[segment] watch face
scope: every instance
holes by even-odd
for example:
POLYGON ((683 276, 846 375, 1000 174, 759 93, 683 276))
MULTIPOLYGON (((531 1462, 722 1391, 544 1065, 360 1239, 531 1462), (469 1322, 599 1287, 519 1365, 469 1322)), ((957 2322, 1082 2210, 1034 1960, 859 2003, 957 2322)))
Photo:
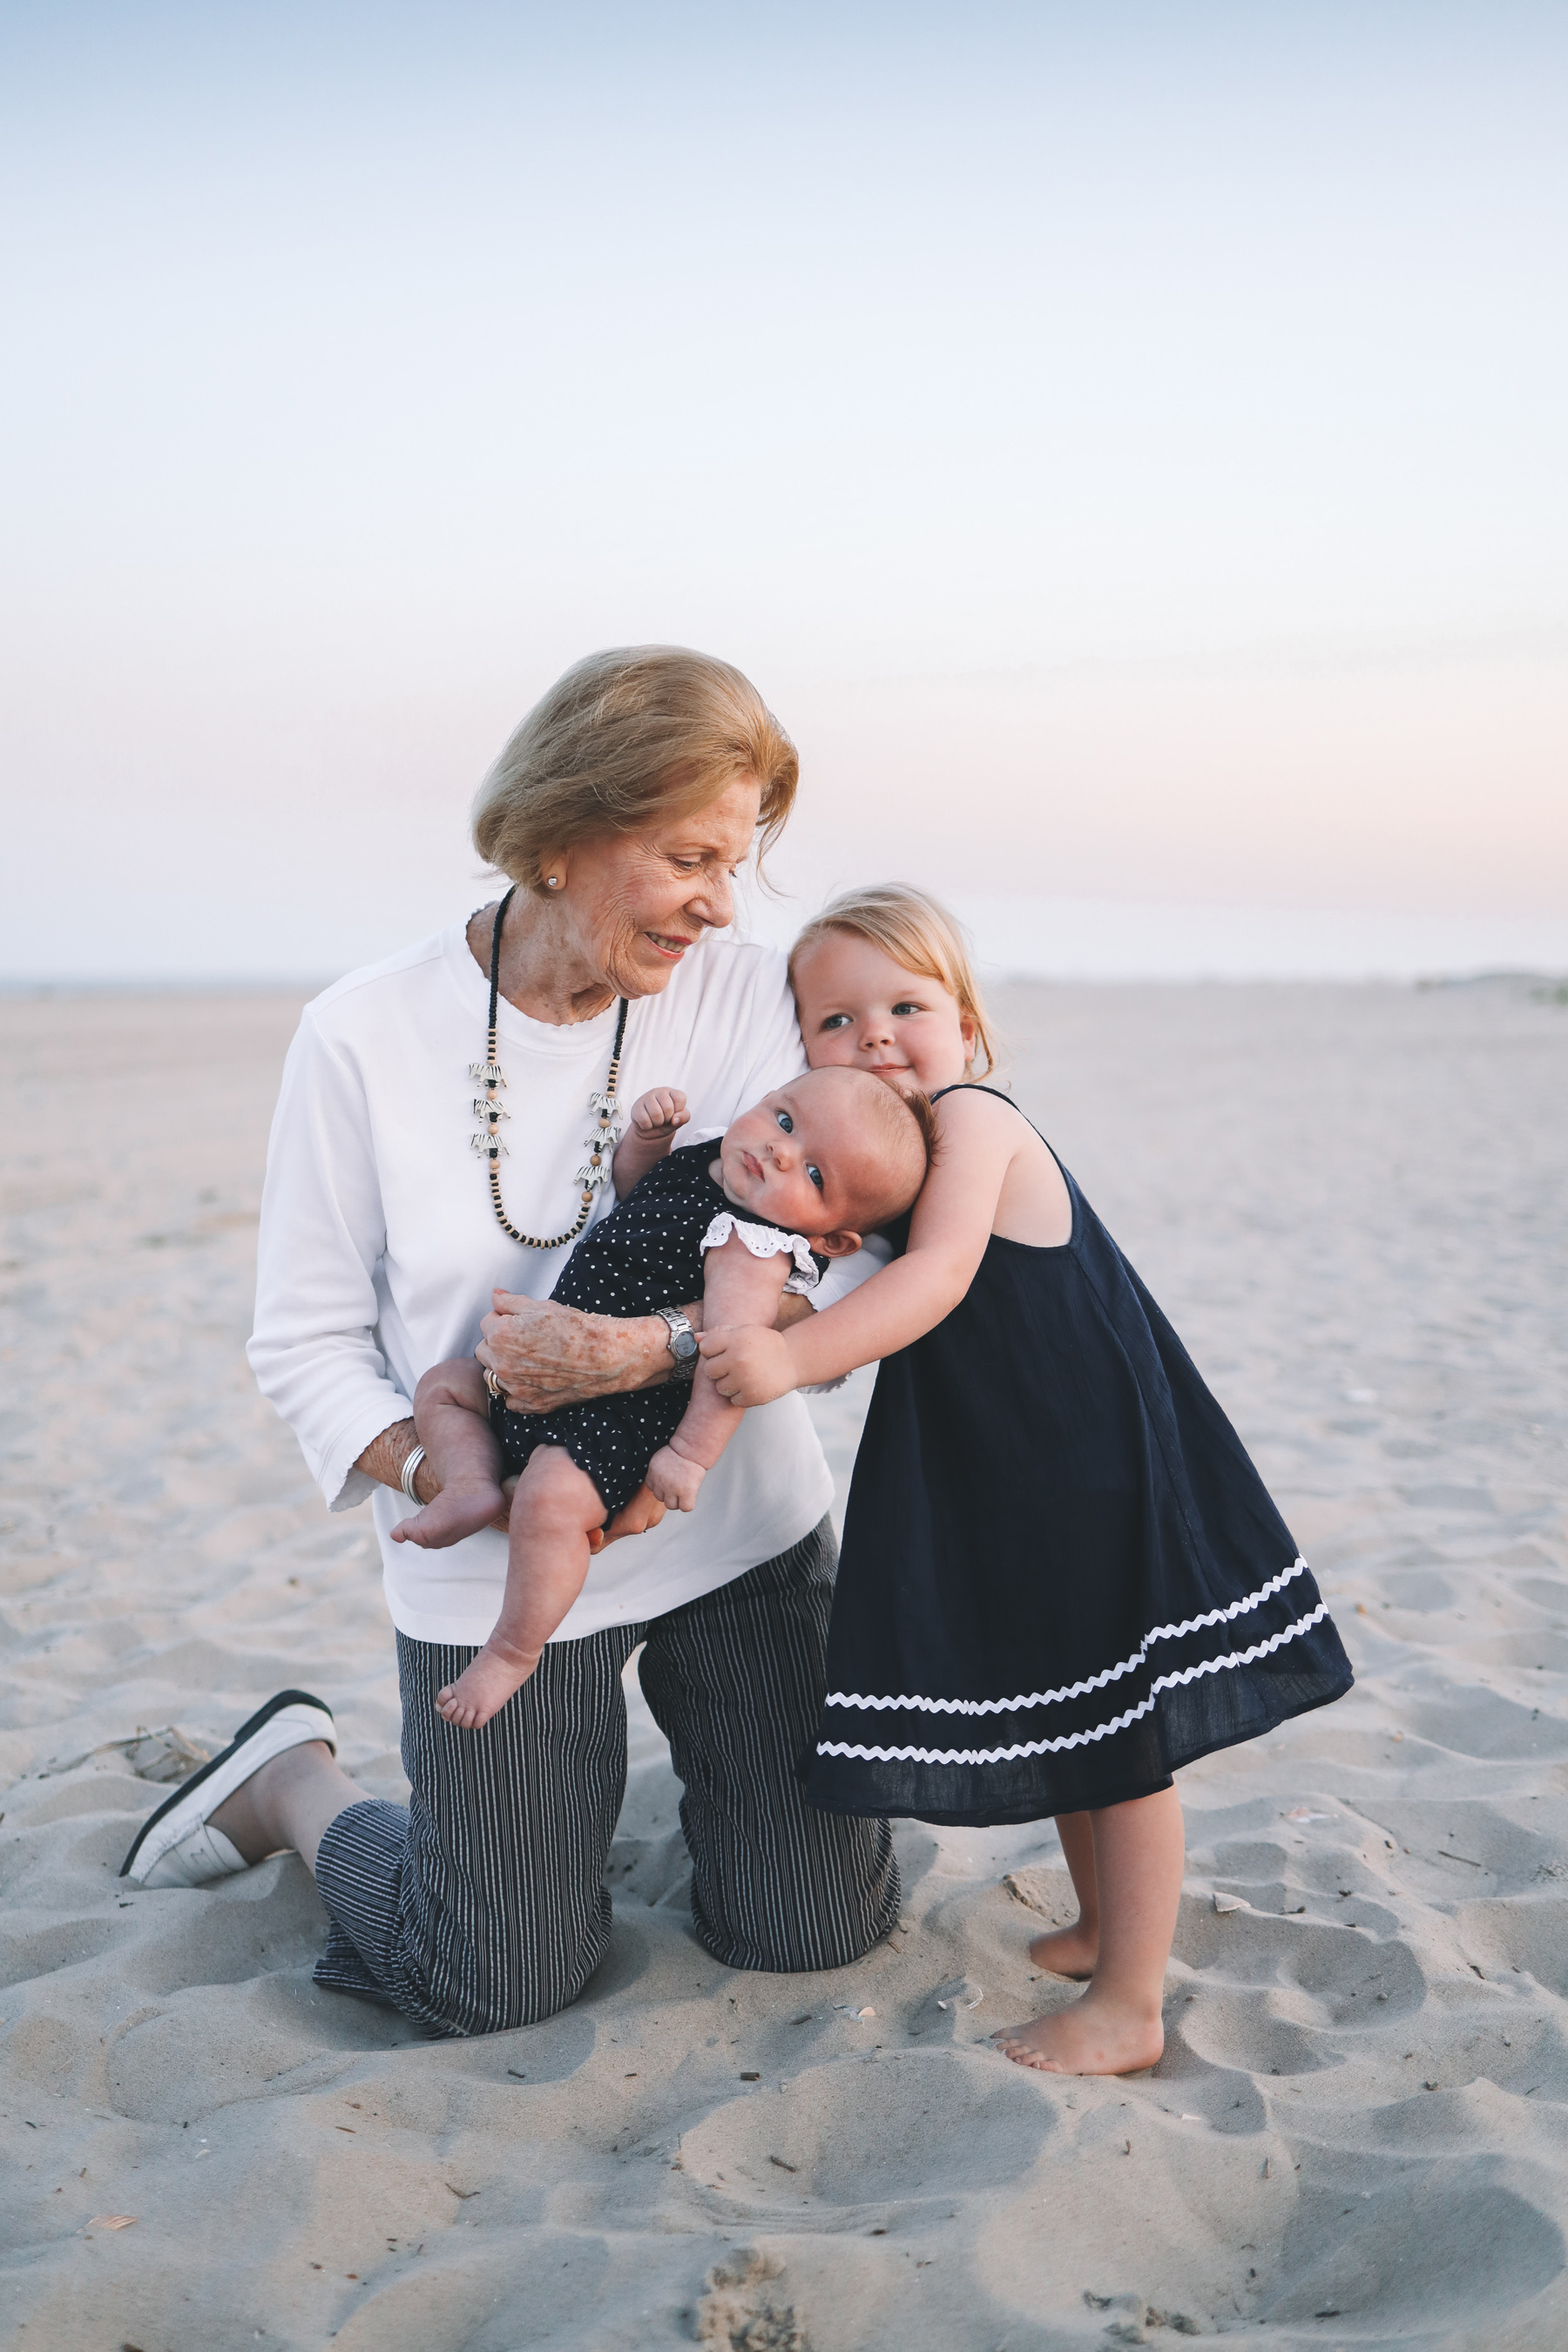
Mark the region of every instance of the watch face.
POLYGON ((688 1360, 699 1353, 696 1338, 690 1329, 671 1332, 671 1344, 675 1357, 683 1361, 688 1360))

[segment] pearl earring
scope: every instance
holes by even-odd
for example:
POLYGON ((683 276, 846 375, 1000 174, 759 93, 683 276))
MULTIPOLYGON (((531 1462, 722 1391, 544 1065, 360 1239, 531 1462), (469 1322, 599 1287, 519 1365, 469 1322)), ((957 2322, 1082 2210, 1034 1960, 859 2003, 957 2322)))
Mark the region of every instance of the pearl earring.
POLYGON ((553 891, 561 887, 561 879, 558 876, 551 875, 546 877, 546 887, 553 891))

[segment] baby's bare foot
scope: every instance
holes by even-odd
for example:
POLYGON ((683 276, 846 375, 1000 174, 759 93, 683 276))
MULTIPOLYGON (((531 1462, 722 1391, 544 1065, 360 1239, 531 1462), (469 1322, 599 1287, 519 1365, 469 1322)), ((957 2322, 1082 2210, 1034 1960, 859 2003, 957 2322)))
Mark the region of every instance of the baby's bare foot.
POLYGON ((442 1687, 436 1698, 437 1710, 453 1727, 471 1730, 482 1727, 518 1690, 533 1671, 533 1664, 523 1665, 487 1646, 473 1660, 455 1684, 442 1687))
POLYGON ((1092 1974, 1098 1958, 1098 1937, 1086 1931, 1080 1919, 1068 1928, 1041 1935, 1030 1943, 1027 1953, 1037 1967, 1061 1977, 1079 1981, 1087 1980, 1092 1974))
POLYGON ((432 1549, 446 1548, 490 1525, 506 1507, 506 1499, 500 1486, 492 1483, 446 1487, 413 1517, 401 1521, 392 1529, 393 1540, 432 1549))
POLYGON ((1152 2067, 1163 2054, 1163 2036, 1162 2020, 1090 1991, 1074 2004, 1047 2017, 997 2032, 992 2041, 1013 2062, 1042 2071, 1069 2074, 1123 2074, 1152 2067))
POLYGON ((613 1516, 603 1536, 605 1540, 627 1535, 641 1534, 659 1525, 666 1515, 666 1507, 645 1482, 613 1516))

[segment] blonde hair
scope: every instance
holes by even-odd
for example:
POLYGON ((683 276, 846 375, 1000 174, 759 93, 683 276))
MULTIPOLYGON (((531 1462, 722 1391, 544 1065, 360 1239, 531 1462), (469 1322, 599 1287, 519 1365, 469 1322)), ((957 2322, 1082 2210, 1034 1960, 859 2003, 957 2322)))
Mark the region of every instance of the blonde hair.
POLYGON ((727 662, 681 648, 655 646, 606 650, 588 656, 566 671, 524 717, 479 786, 472 812, 472 836, 481 856, 529 889, 542 888, 542 861, 584 841, 636 827, 658 816, 687 816, 710 804, 736 777, 754 774, 761 785, 759 858, 769 848, 788 818, 799 776, 795 746, 748 680, 727 662))
POLYGON ((799 956, 831 931, 860 938, 882 950, 909 972, 936 981, 955 998, 962 1014, 973 1024, 976 1049, 984 1055, 984 1068, 976 1073, 974 1052, 965 1064, 966 1076, 994 1075, 998 1062, 997 1047, 973 967, 967 936, 956 919, 931 896, 910 886, 884 885, 847 891, 832 900, 796 939, 788 961, 792 982, 799 956))

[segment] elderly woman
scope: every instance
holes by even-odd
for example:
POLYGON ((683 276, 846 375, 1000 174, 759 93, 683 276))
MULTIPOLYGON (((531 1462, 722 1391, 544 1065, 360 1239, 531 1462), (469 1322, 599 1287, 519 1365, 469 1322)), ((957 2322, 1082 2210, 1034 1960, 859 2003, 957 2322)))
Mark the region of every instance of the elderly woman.
MULTIPOLYGON (((409 1808, 365 1799, 337 1766, 331 1711, 305 1692, 282 1692, 143 1826, 125 1871, 147 1885, 200 1884, 293 1847, 313 1871, 331 1924, 318 1983, 395 2005, 426 2032, 471 2034, 533 2022, 574 2000, 605 1953, 612 1910, 603 1874, 626 1781, 623 1666, 640 1642, 640 1682, 681 1777, 696 1935, 734 1968, 800 1971, 848 1964, 889 1929, 900 1897, 887 1826, 805 1807, 794 1767, 816 1735, 834 1564, 829 1474, 802 1402, 791 1396, 748 1416, 690 1515, 664 1520, 650 1496, 613 1522, 582 1592, 530 1680, 480 1732, 448 1727, 433 1703, 489 1635, 504 1586, 506 1539, 491 1529, 437 1552, 392 1542, 391 1528, 434 1492, 408 1402, 427 1366, 475 1349, 516 1411, 670 1378, 693 1352, 691 1300, 634 1321, 584 1316, 548 1302, 574 1239, 612 1205, 600 1115, 662 1081, 686 1089, 695 1131, 717 1129, 805 1066, 782 954, 728 939, 733 876, 786 821, 798 775, 795 750, 748 681, 725 663, 675 649, 646 648, 595 656, 569 671, 524 719, 479 789, 473 837, 515 885, 501 903, 333 986, 307 1008, 288 1060, 268 1157, 251 1361, 335 1511, 372 1499, 399 1662, 409 1808)), ((804 1313, 875 1269, 866 1252, 828 1273, 804 1313)))

